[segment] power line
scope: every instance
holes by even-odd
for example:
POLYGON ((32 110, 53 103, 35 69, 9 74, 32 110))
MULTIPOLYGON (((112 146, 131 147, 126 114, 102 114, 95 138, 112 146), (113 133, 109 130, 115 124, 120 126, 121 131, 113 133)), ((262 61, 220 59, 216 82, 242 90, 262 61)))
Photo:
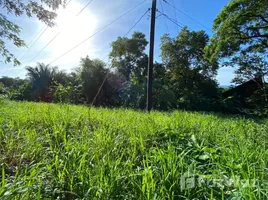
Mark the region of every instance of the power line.
POLYGON ((148 13, 150 9, 148 9, 138 20, 129 30, 125 35, 124 37, 126 37, 133 28, 141 21, 146 14, 148 14, 148 13))
POLYGON ((78 16, 88 5, 92 3, 93 0, 90 0, 78 13, 76 16, 78 16))
MULTIPOLYGON (((176 13, 174 0, 172 0, 173 6, 174 10, 173 8, 174 14, 176 21, 178 21, 177 14, 176 13)), ((178 26, 177 29, 178 31, 178 26)), ((160 0, 160 1, 161 1, 162 0, 160 0)))
MULTIPOLYGON (((49 45, 60 33, 59 31, 54 37, 53 39, 48 42, 48 44, 44 45, 46 46, 42 48, 27 65, 31 62, 32 62, 34 58, 35 58, 49 45)), ((94 0, 90 0, 78 13, 76 16, 77 16, 83 12, 83 10, 94 0)), ((68 4, 73 0, 69 0, 66 5, 67 8, 68 4)), ((46 31, 48 27, 48 25, 46 29, 42 34, 43 35, 45 31, 46 31)), ((41 36, 38 38, 39 39, 41 36)))
MULTIPOLYGON (((91 104, 91 106, 94 105, 95 102, 104 84, 107 79, 109 74, 109 70, 111 66, 110 64, 110 67, 108 69, 105 77, 96 94, 91 104)), ((133 28, 139 23, 150 10, 149 8, 139 19, 126 33, 123 37, 126 37, 133 28)), ((105 59, 107 57, 106 55, 105 59)))
POLYGON ((29 65, 41 52, 54 40, 60 33, 59 31, 45 46, 35 55, 27 65, 29 65))
POLYGON ((49 65, 53 63, 59 59, 75 49, 90 39, 94 36, 101 32, 105 29, 107 28, 120 19, 135 9, 141 5, 148 0, 145 0, 143 1, 137 5, 133 7, 129 10, 111 22, 102 28, 97 31, 87 38, 85 39, 81 42, 70 49, 69 50, 58 57, 51 62, 50 61, 49 65))
MULTIPOLYGON (((164 13, 165 12, 164 9, 162 2, 162 0, 160 0, 160 4, 162 12, 164 13)), ((166 19, 165 17, 165 21, 166 27, 168 31, 169 32, 170 32, 169 29, 168 24, 166 19)))
MULTIPOLYGON (((141 7, 137 13, 134 23, 138 21, 139 16, 141 16, 144 11, 144 9, 141 5, 141 7)), ((145 3, 145 5, 146 5, 146 4, 145 3)), ((149 8, 148 7, 148 9, 149 9, 149 8)))
MULTIPOLYGON (((48 30, 49 26, 46 26, 46 27, 37 38, 27 50, 23 55, 21 58, 22 59, 34 45, 41 37, 44 33, 48 30)), ((70 0, 66 3, 65 8, 69 5, 68 4, 73 0, 70 0)), ((39 55, 40 52, 41 54, 41 52, 44 48, 43 48, 34 58, 38 55, 39 55)), ((59 34, 58 32, 57 36, 59 34)), ((46 44, 45 48, 46 46, 47 46, 46 44)))
POLYGON ((33 46, 40 38, 46 31, 47 31, 48 27, 47 25, 46 27, 43 31, 42 30, 40 34, 37 35, 39 35, 36 39, 24 53, 21 57, 20 60, 24 58, 24 57, 33 46))
POLYGON ((189 18, 203 27, 208 30, 212 32, 214 32, 209 28, 207 27, 203 24, 195 19, 184 12, 175 7, 175 5, 170 4, 167 0, 163 0, 163 1, 176 10, 189 18))
POLYGON ((69 6, 67 5, 73 0, 70 0, 66 3, 65 7, 69 6))
POLYGON ((174 19, 171 18, 167 15, 158 10, 156 11, 159 12, 161 14, 160 17, 162 15, 173 23, 181 28, 183 28, 184 25, 178 22, 174 19))

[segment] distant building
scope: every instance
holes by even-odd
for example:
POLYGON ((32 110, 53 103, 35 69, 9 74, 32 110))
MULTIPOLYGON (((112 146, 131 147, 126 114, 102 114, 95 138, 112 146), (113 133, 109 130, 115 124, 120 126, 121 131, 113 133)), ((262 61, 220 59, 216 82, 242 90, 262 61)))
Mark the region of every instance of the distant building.
POLYGON ((263 88, 264 84, 264 76, 261 75, 261 76, 256 77, 244 83, 226 91, 222 93, 223 97, 226 98, 233 96, 239 97, 241 101, 242 100, 246 98, 251 96, 256 90, 261 89, 263 88))

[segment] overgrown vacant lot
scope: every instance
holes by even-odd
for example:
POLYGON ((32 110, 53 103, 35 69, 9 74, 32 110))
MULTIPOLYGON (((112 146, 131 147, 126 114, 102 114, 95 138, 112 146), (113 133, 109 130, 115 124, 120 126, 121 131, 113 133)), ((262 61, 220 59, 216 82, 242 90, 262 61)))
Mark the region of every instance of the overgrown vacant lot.
POLYGON ((193 113, 180 111, 168 113, 154 112, 150 114, 124 109, 98 109, 79 106, 45 104, 39 103, 21 103, 4 101, 0 103, 0 162, 1 166, 0 199, 129 199, 244 199, 266 199, 268 194, 268 130, 266 121, 259 122, 249 119, 230 117, 223 117, 210 114, 193 113))

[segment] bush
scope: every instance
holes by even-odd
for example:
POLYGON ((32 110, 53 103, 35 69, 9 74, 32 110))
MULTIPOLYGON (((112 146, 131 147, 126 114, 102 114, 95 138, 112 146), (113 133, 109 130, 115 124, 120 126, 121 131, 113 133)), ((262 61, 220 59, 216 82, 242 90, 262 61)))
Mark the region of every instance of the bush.
POLYGON ((23 94, 17 93, 13 93, 10 98, 12 100, 21 101, 25 100, 23 94))

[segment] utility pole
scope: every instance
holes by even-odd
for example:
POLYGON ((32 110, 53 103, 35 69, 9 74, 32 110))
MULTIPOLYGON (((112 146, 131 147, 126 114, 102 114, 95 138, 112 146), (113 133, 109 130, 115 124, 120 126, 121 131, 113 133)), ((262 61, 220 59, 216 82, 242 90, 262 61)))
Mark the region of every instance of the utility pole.
POLYGON ((148 66, 147 83, 147 111, 150 112, 152 108, 152 82, 153 76, 152 78, 154 59, 154 48, 155 32, 155 28, 156 10, 156 1, 158 0, 152 0, 151 17, 150 34, 150 44, 149 55, 148 66))

